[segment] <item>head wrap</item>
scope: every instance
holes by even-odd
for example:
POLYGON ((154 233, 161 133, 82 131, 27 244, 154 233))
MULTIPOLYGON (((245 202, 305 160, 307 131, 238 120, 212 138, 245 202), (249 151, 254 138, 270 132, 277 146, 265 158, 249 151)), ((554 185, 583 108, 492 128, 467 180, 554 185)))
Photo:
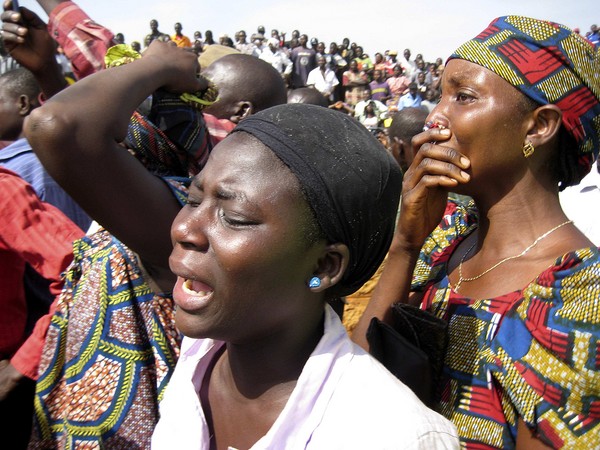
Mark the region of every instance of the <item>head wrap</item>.
POLYGON ((562 124, 578 145, 578 165, 581 178, 588 173, 599 149, 600 117, 600 50, 579 35, 563 25, 519 16, 508 16, 495 19, 486 29, 473 39, 460 46, 449 59, 457 58, 466 60, 482 66, 497 74, 539 104, 555 104, 563 113, 562 124))
POLYGON ((344 114, 330 109, 308 104, 286 104, 264 110, 241 121, 231 133, 246 132, 255 137, 274 152, 291 170, 297 178, 320 226, 329 242, 346 244, 350 251, 349 265, 340 284, 335 289, 336 295, 347 295, 355 291, 371 277, 385 256, 392 238, 401 188, 402 174, 397 164, 375 137, 360 123, 344 114))
POLYGON ((170 94, 164 91, 156 91, 150 99, 151 105, 150 110, 144 111, 144 105, 134 112, 130 119, 124 143, 145 166, 149 171, 160 176, 192 176, 198 173, 204 165, 212 148, 212 144, 201 112, 184 101, 177 95, 170 94))
MULTIPOLYGON (((207 161, 212 144, 200 111, 206 106, 214 103, 218 94, 216 86, 212 85, 203 93, 175 95, 162 90, 156 92, 135 111, 130 120, 124 144, 145 166, 150 171, 161 176, 180 176, 184 177, 196 175, 207 161)), ((142 57, 128 45, 120 44, 109 48, 105 56, 105 64, 108 69, 130 63, 142 57)))

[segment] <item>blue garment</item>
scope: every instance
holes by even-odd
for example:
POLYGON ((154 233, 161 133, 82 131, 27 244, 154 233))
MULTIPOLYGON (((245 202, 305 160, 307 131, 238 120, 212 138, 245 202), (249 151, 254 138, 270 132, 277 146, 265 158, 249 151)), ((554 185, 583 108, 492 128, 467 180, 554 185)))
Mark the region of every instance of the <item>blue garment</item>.
POLYGON ((414 98, 410 92, 400 97, 397 108, 401 110, 408 107, 420 107, 422 102, 421 96, 417 93, 414 98))
POLYGON ((51 178, 42 165, 25 138, 21 138, 0 151, 0 165, 16 173, 31 185, 40 199, 54 206, 60 210, 85 232, 91 224, 91 219, 71 197, 51 178))

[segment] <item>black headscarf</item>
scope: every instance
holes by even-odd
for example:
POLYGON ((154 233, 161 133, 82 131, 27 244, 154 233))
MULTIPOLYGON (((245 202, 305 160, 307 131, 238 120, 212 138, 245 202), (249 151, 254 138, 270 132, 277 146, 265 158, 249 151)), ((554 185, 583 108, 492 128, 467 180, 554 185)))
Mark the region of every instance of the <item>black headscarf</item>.
POLYGON ((286 104, 264 110, 241 121, 233 131, 249 133, 268 147, 288 166, 298 179, 308 202, 322 230, 330 243, 345 243, 350 249, 350 259, 348 268, 341 282, 335 290, 335 295, 348 295, 360 288, 374 273, 385 256, 392 238, 401 189, 402 173, 397 164, 381 144, 362 124, 342 113, 326 108, 305 104, 286 104))

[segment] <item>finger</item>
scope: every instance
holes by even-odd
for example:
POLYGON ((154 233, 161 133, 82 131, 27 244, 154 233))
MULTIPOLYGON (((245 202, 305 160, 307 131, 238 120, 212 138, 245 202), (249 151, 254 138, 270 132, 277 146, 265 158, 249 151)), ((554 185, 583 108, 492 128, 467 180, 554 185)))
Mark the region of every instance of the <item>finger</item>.
POLYGON ((413 187, 419 183, 422 178, 429 176, 439 176, 454 180, 458 183, 467 183, 470 179, 470 175, 452 162, 442 160, 438 158, 431 158, 427 157, 421 159, 416 165, 413 160, 413 163, 405 175, 405 180, 408 188, 413 187))
POLYGON ((443 161, 438 159, 428 158, 424 158, 417 168, 424 175, 435 175, 446 176, 460 182, 467 183, 470 179, 470 175, 452 162, 443 161))
POLYGON ((4 24, 5 23, 16 23, 20 21, 21 19, 21 13, 11 10, 4 10, 0 16, 4 24))
POLYGON ((25 37, 3 29, 1 32, 2 39, 4 44, 6 48, 10 51, 18 44, 23 44, 25 41, 25 37))
POLYGON ((429 158, 451 163, 463 169, 467 169, 470 167, 470 163, 469 159, 451 147, 445 145, 441 145, 431 142, 427 142, 420 146, 416 152, 413 164, 418 165, 424 158, 429 158))
POLYGON ((448 140, 452 134, 449 128, 436 128, 438 127, 428 129, 414 136, 412 140, 413 145, 420 146, 427 142, 438 142, 448 140))

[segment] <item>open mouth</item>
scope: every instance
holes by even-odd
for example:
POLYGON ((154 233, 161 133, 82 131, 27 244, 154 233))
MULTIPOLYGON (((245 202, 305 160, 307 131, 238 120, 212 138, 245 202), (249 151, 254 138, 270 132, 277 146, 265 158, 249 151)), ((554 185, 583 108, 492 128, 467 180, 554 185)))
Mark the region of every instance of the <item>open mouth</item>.
POLYGON ((190 295, 199 296, 204 297, 209 295, 212 293, 212 289, 208 286, 198 281, 189 279, 185 279, 182 285, 182 288, 184 292, 190 295))

